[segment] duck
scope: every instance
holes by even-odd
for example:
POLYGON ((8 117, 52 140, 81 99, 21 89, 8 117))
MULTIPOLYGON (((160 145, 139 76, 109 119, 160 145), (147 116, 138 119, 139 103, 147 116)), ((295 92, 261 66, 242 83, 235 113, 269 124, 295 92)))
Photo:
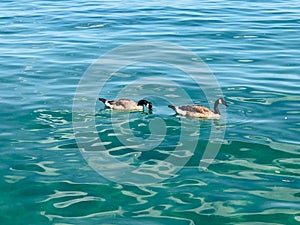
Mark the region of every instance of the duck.
POLYGON ((188 117, 201 118, 215 119, 219 119, 221 114, 219 110, 218 105, 221 104, 227 107, 228 106, 226 102, 223 98, 220 98, 216 100, 214 104, 214 111, 212 111, 206 107, 199 105, 195 105, 177 106, 169 105, 168 107, 172 109, 179 115, 188 117))
POLYGON ((142 111, 144 110, 144 106, 146 106, 151 113, 152 109, 152 103, 144 99, 140 100, 137 102, 134 101, 130 99, 124 98, 122 98, 114 100, 107 100, 104 98, 99 98, 99 101, 103 102, 107 108, 123 111, 142 111))

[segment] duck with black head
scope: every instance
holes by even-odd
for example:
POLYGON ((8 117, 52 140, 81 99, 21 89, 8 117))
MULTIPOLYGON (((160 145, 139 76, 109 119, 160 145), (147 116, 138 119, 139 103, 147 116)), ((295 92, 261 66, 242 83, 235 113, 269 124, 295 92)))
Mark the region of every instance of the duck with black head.
POLYGON ((221 114, 218 107, 220 103, 221 104, 227 106, 228 106, 226 102, 223 98, 220 98, 216 100, 214 104, 214 111, 212 111, 206 107, 198 105, 194 105, 178 106, 169 105, 168 107, 172 109, 178 114, 182 116, 192 117, 199 118, 218 119, 219 119, 221 114))
POLYGON ((134 101, 130 99, 124 98, 113 100, 107 100, 103 98, 99 98, 99 101, 103 102, 107 108, 116 110, 125 111, 143 111, 145 106, 147 108, 150 113, 152 110, 152 103, 144 99, 140 100, 137 102, 134 101))

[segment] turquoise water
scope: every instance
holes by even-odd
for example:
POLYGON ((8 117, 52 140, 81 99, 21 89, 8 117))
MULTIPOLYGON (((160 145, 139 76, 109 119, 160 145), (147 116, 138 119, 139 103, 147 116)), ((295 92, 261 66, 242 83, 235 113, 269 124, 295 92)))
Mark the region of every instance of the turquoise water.
MULTIPOLYGON (((300 7, 298 1, 272 0, 268 2, 250 1, 162 1, 158 2, 124 1, 10 1, 1 1, 0 33, 1 75, 1 125, 0 142, 1 146, 0 213, 0 224, 224 224, 240 225, 269 224, 299 224, 300 220, 300 149, 299 145, 300 117, 300 38, 300 7), (149 41, 159 43, 163 51, 148 50, 151 54, 161 56, 162 62, 139 61, 121 68, 113 74, 98 74, 91 86, 99 85, 100 77, 107 76, 106 82, 96 95, 75 99, 80 82, 99 57, 120 46, 127 46, 138 41, 144 43, 149 41), (210 107, 217 96, 205 97, 205 87, 211 84, 213 77, 217 80, 219 93, 224 96, 229 105, 226 109, 221 106, 222 118, 218 121, 177 118, 167 106, 169 102, 184 104, 189 101, 210 107), (110 99, 120 96, 137 99, 144 97, 152 101, 154 108, 152 114, 135 112, 130 113, 112 112, 103 109, 103 104, 96 102, 98 95, 110 99), (194 68, 201 59, 212 72, 201 86, 185 71, 163 62, 173 60, 178 67, 194 68), (206 168, 200 168, 199 163, 207 158, 206 153, 214 159, 206 168), (181 47, 197 57, 186 58, 178 52, 181 47), (82 113, 74 112, 73 104, 75 100, 82 105, 82 113), (81 121, 79 134, 74 127, 74 118, 81 121), (86 152, 107 157, 86 158, 86 152), (177 48, 169 49, 161 43, 173 43, 177 48), (132 173, 127 173, 124 166, 137 169, 132 173), (159 182, 146 183, 154 176, 159 182), (84 111, 92 105, 94 112, 84 111)), ((116 64, 125 62, 126 58, 119 57, 116 64)), ((88 94, 89 86, 84 86, 88 94)))

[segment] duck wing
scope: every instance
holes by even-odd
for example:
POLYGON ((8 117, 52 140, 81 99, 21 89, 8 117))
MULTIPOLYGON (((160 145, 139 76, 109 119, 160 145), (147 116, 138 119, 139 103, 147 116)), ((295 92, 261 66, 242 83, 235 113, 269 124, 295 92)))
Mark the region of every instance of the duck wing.
POLYGON ((212 111, 207 108, 203 106, 199 106, 197 105, 194 107, 196 108, 198 112, 203 113, 209 113, 212 111))
POLYGON ((196 113, 209 113, 210 111, 209 109, 203 106, 195 105, 189 105, 185 106, 181 106, 178 108, 184 111, 196 113))
POLYGON ((115 101, 114 102, 113 104, 119 109, 135 109, 137 107, 137 103, 135 101, 128 99, 119 99, 115 101))

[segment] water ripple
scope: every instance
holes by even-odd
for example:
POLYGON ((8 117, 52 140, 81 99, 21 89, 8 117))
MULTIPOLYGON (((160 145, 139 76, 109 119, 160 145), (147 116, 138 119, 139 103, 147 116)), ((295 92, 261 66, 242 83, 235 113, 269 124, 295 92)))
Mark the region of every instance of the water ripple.
MULTIPOLYGON (((2 1, 0 12, 0 51, 2 55, 1 92, 1 128, 0 141, 1 173, 0 186, 1 220, 3 224, 67 224, 177 224, 295 225, 300 223, 299 160, 300 103, 299 80, 299 34, 300 30, 299 1, 293 0, 288 2, 280 0, 267 2, 249 1, 162 1, 158 4, 153 1, 30 1, 20 0, 19 5, 11 1, 2 1), (158 62, 138 62, 112 74, 100 94, 107 98, 115 98, 121 89, 141 78, 153 79, 153 84, 139 83, 122 92, 122 96, 137 99, 147 96, 153 103, 153 114, 134 113, 124 114, 103 110, 103 104, 95 101, 95 115, 84 113, 85 106, 89 99, 76 99, 82 102, 82 134, 74 133, 72 125, 72 103, 79 80, 91 64, 102 55, 120 45, 143 40, 165 41, 178 44, 198 55, 190 60, 190 66, 201 59, 205 61, 217 79, 229 105, 226 110, 227 118, 213 123, 203 120, 199 121, 176 117, 168 107, 167 98, 178 104, 186 104, 187 99, 181 97, 177 84, 186 91, 195 104, 207 104, 215 99, 206 99, 199 86, 181 70, 158 62), (94 171, 83 158, 77 144, 85 144, 92 148, 83 150, 95 154, 100 152, 117 160, 115 165, 101 160, 113 177, 124 173, 118 162, 135 168, 134 173, 166 180, 152 185, 139 186, 114 183, 94 171), (205 170, 199 170, 199 163, 208 141, 221 143, 221 149, 212 164, 205 170), (226 127, 225 140, 209 140, 213 126, 217 132, 226 127), (186 158, 190 158, 183 168, 175 173, 177 163, 186 158), (180 139, 182 126, 186 127, 186 145, 180 139), (198 140, 194 153, 190 151, 193 140, 198 140), (90 124, 93 119, 97 122, 91 133, 90 124), (164 161, 171 156, 175 159, 173 163, 164 161), (164 82, 156 82, 159 78, 165 78, 164 82), (201 128, 195 130, 196 122, 201 128), (74 139, 77 134, 81 141, 74 139)), ((177 51, 172 51, 173 60, 179 60, 177 51)))

